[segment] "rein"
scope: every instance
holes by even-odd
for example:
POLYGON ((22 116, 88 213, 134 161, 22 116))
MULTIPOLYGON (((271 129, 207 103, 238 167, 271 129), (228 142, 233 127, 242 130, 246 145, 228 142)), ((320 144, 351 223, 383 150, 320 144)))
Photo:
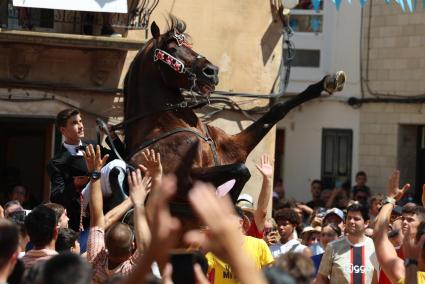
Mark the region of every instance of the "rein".
MULTIPOLYGON (((203 56, 198 54, 197 58, 192 62, 190 70, 187 68, 182 61, 163 50, 157 47, 157 43, 154 38, 154 55, 153 59, 154 63, 163 62, 174 70, 179 73, 184 73, 188 74, 188 77, 192 82, 191 86, 189 90, 193 96, 194 100, 193 98, 190 102, 185 100, 176 104, 172 104, 168 103, 165 108, 160 110, 142 114, 136 116, 131 118, 127 119, 120 123, 111 127, 111 130, 118 130, 123 128, 127 125, 138 120, 151 116, 158 113, 169 111, 177 111, 182 110, 188 108, 196 108, 204 106, 209 104, 209 100, 202 97, 198 101, 192 91, 196 88, 197 77, 195 72, 196 64, 200 59, 204 58, 203 56)), ((179 46, 183 45, 191 49, 191 46, 187 42, 184 35, 174 31, 173 37, 176 41, 179 46)), ((163 73, 159 65, 157 65, 162 78, 165 83, 163 73)), ((129 72, 132 70, 130 68, 129 72)))
MULTIPOLYGON (((154 64, 161 61, 178 73, 182 74, 186 73, 191 81, 191 86, 189 90, 193 96, 193 99, 189 101, 184 100, 176 104, 167 103, 165 108, 155 111, 138 115, 125 120, 111 127, 112 131, 124 128, 126 125, 155 114, 170 111, 179 111, 184 109, 201 107, 209 104, 209 99, 202 97, 199 101, 195 96, 193 91, 196 87, 197 76, 196 75, 196 63, 204 57, 198 54, 192 63, 190 69, 186 67, 182 61, 165 51, 157 47, 157 43, 154 39, 154 64)), ((220 165, 219 160, 214 141, 212 140, 208 131, 207 125, 205 128, 205 136, 191 128, 177 128, 162 134, 150 140, 144 142, 127 157, 130 158, 136 153, 160 140, 177 133, 186 132, 192 133, 209 144, 212 152, 215 165, 220 165)), ((128 168, 134 171, 134 167, 126 162, 119 154, 114 145, 108 127, 104 121, 99 118, 96 121, 97 127, 96 127, 98 142, 100 142, 100 129, 102 129, 106 134, 110 142, 110 146, 116 157, 125 162, 128 168)), ((185 39, 184 34, 181 34, 175 31, 173 36, 179 46, 185 45, 186 47, 191 48, 185 39)), ((160 66, 157 64, 158 69, 165 84, 164 76, 160 66)))
POLYGON ((134 122, 147 117, 160 113, 168 111, 178 111, 189 108, 195 108, 202 107, 208 104, 209 100, 205 98, 200 98, 199 100, 195 99, 190 101, 185 100, 176 104, 166 104, 165 108, 157 111, 153 111, 148 113, 143 113, 123 121, 122 122, 111 127, 111 130, 118 130, 122 129, 127 125, 134 122))

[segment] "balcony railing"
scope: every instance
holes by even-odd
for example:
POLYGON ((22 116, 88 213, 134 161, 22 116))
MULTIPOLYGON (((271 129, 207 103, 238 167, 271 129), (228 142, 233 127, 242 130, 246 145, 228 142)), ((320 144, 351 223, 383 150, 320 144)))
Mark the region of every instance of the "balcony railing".
POLYGON ((76 11, 29 8, 14 7, 11 0, 7 1, 0 1, 0 29, 5 30, 30 30, 40 32, 49 32, 88 35, 100 35, 102 26, 104 25, 105 17, 109 17, 108 21, 117 33, 125 37, 128 30, 141 29, 148 29, 150 15, 157 5, 160 0, 133 0, 129 1, 128 9, 129 13, 125 14, 119 14, 99 13, 76 11))

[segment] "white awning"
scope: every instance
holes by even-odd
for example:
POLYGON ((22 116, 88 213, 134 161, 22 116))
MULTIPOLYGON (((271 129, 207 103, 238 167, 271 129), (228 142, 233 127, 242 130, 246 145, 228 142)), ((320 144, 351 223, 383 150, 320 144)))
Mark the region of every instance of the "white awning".
POLYGON ((127 13, 127 0, 13 0, 13 5, 18 7, 39 8, 54 9, 61 10, 84 11, 97 12, 120 13, 127 13))

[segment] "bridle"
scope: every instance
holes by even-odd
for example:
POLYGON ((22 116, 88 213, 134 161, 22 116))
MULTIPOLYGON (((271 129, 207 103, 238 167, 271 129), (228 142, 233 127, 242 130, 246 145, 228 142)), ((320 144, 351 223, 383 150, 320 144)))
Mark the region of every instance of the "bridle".
MULTIPOLYGON (((154 38, 154 44, 153 51, 154 49, 153 61, 156 65, 161 75, 162 80, 166 85, 166 81, 163 72, 159 63, 163 62, 175 71, 182 74, 184 73, 188 75, 188 78, 191 82, 191 86, 188 90, 192 96, 192 100, 184 100, 176 104, 166 103, 165 108, 147 113, 143 113, 127 119, 111 127, 111 130, 118 130, 122 129, 129 124, 139 120, 162 112, 171 111, 178 111, 189 108, 192 109, 202 107, 210 103, 209 98, 202 97, 196 93, 197 86, 196 65, 198 61, 205 57, 199 54, 198 54, 192 63, 190 68, 187 68, 181 60, 173 56, 164 50, 157 47, 157 40, 154 38)), ((174 38, 179 46, 183 45, 189 48, 193 48, 186 40, 184 35, 175 30, 172 38, 174 38)), ((131 74, 133 66, 131 65, 128 72, 131 74)), ((142 49, 139 54, 144 50, 142 49)))
MULTIPOLYGON (((196 84, 197 80, 196 69, 197 63, 205 57, 200 54, 198 54, 192 62, 190 68, 187 68, 183 62, 166 51, 157 47, 157 42, 158 41, 154 40, 154 61, 158 67, 159 71, 164 82, 166 85, 166 81, 163 72, 159 63, 164 63, 174 70, 176 72, 182 74, 187 74, 188 79, 191 81, 191 86, 188 91, 192 94, 193 98, 197 99, 196 98, 196 84)), ((175 29, 171 37, 176 41, 178 46, 184 46, 192 50, 192 45, 188 43, 184 34, 180 33, 175 29)))
MULTIPOLYGON (((157 47, 157 40, 154 38, 153 61, 156 65, 160 73, 162 80, 166 85, 166 81, 160 63, 164 63, 178 73, 183 74, 187 74, 188 78, 191 82, 191 86, 188 91, 192 94, 192 100, 184 100, 175 104, 167 103, 165 108, 148 113, 143 113, 134 117, 125 120, 118 124, 111 127, 111 130, 116 130, 124 128, 127 125, 138 120, 163 112, 170 111, 177 111, 189 108, 197 108, 209 104, 209 99, 196 94, 197 82, 196 68, 198 61, 205 57, 199 54, 198 54, 191 64, 191 68, 187 68, 183 62, 166 51, 157 47)), ((204 130, 206 134, 206 136, 190 128, 177 128, 159 135, 159 136, 145 142, 138 146, 136 150, 129 154, 127 158, 131 158, 134 154, 164 138, 180 132, 189 132, 195 135, 209 144, 212 152, 215 164, 220 165, 214 141, 210 137, 207 126, 204 130)), ((98 118, 96 121, 97 124, 98 140, 100 136, 100 129, 102 129, 106 134, 111 143, 111 147, 117 157, 125 162, 125 160, 121 157, 113 144, 109 130, 105 122, 98 118)), ((179 46, 193 47, 186 41, 185 35, 175 30, 172 36, 176 41, 179 46)), ((131 65, 129 71, 131 75, 132 65, 131 65)), ((133 168, 132 166, 126 163, 128 167, 133 168)))

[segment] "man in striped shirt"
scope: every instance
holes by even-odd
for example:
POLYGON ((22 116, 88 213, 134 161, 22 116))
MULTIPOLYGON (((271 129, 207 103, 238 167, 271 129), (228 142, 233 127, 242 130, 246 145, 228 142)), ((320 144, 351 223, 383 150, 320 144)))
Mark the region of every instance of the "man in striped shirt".
POLYGON ((361 204, 355 203, 348 207, 346 216, 345 225, 347 235, 342 238, 332 242, 328 245, 322 259, 315 283, 344 283, 357 284, 372 283, 374 268, 371 259, 372 254, 376 251, 372 240, 364 234, 369 222, 369 217, 367 209, 361 204))

